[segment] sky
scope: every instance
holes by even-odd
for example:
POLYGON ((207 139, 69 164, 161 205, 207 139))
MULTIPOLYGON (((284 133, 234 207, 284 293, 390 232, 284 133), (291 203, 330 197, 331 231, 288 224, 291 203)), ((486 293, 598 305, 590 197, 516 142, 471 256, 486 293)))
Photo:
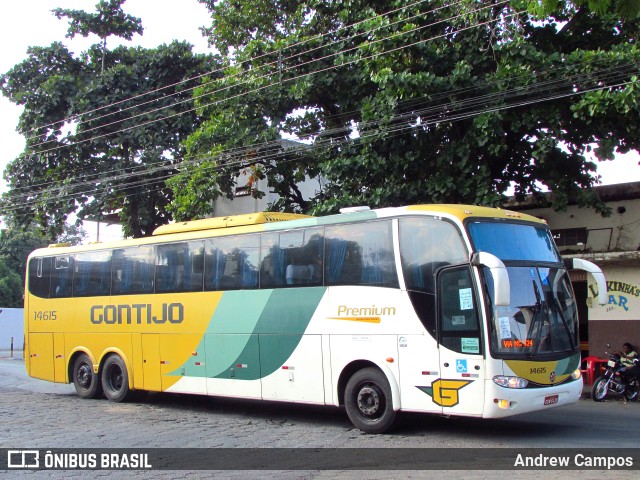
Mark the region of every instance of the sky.
MULTIPOLYGON (((0 52, 0 72, 4 73, 27 57, 27 47, 32 46, 47 46, 56 41, 63 41, 74 54, 86 51, 91 44, 98 43, 99 39, 95 35, 85 38, 78 36, 72 40, 65 38, 68 24, 64 19, 58 20, 50 11, 55 8, 80 9, 93 12, 98 0, 20 0, 3 2, 0 20, 0 45, 4 45, 0 52)), ((194 51, 204 53, 209 51, 206 40, 199 31, 199 27, 211 25, 207 9, 195 0, 127 0, 123 7, 125 13, 141 18, 144 31, 143 36, 135 35, 131 42, 122 41, 116 37, 108 38, 108 47, 112 48, 119 44, 139 45, 149 49, 164 43, 169 43, 173 40, 186 40, 194 45, 194 51)), ((24 150, 24 138, 15 131, 20 113, 22 109, 10 102, 0 94, 0 168, 3 172, 7 163, 17 157, 24 150)), ((7 190, 5 181, 0 178, 0 193, 7 190)))
MULTIPOLYGON (((86 51, 91 44, 99 43, 99 39, 93 35, 86 38, 78 36, 72 40, 65 38, 68 26, 67 21, 57 19, 50 11, 55 8, 76 9, 94 12, 98 0, 17 0, 19 1, 3 1, 0 20, 0 72, 5 73, 27 57, 27 48, 31 46, 47 46, 56 40, 65 43, 69 49, 75 53, 86 51)), ((141 18, 144 31, 143 36, 135 35, 131 42, 126 42, 115 37, 108 39, 108 48, 112 48, 120 44, 150 48, 176 40, 185 40, 194 45, 194 51, 200 53, 210 52, 205 38, 201 35, 199 27, 210 25, 210 19, 207 9, 195 0, 127 0, 123 7, 125 13, 141 18)), ((24 138, 15 131, 22 109, 10 102, 0 94, 0 172, 3 172, 7 164, 21 154, 25 146, 24 138)), ((100 240, 108 240, 104 236, 119 237, 118 227, 112 228, 110 233, 106 233, 103 226, 100 240)), ((0 194, 8 189, 5 181, 0 174, 0 194)), ((87 225, 88 230, 96 227, 87 225)))
MULTIPOLYGON (((0 72, 4 73, 26 58, 26 51, 29 46, 47 46, 56 41, 63 41, 75 54, 84 51, 92 44, 99 43, 97 37, 77 37, 72 40, 65 38, 68 25, 66 21, 56 19, 50 11, 55 8, 82 9, 93 12, 97 0, 19 0, 3 2, 0 20, 0 63, 0 72)), ((193 44, 195 52, 204 53, 209 52, 206 41, 201 35, 199 27, 211 25, 207 9, 195 0, 127 0, 123 7, 124 12, 141 18, 144 29, 143 36, 135 35, 131 43, 115 38, 108 39, 108 47, 112 48, 120 43, 133 46, 139 45, 149 49, 174 40, 185 40, 193 44)), ((8 101, 0 93, 0 172, 4 171, 6 164, 18 156, 24 150, 24 138, 15 132, 21 109, 8 101)), ((603 184, 609 184, 640 181, 640 170, 638 154, 633 153, 626 155, 620 155, 613 161, 599 163, 598 170, 603 184)), ((6 182, 0 177, 0 193, 7 190, 6 182)))

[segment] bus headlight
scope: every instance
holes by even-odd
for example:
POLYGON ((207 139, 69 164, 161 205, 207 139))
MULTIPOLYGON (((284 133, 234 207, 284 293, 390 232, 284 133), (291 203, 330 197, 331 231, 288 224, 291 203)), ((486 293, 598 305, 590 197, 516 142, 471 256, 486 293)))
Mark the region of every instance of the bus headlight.
POLYGON ((493 377, 493 381, 498 385, 507 388, 520 389, 525 388, 528 384, 527 380, 519 377, 498 375, 493 377))
POLYGON ((573 380, 577 380, 581 378, 582 374, 580 369, 576 369, 571 375, 571 377, 573 380))

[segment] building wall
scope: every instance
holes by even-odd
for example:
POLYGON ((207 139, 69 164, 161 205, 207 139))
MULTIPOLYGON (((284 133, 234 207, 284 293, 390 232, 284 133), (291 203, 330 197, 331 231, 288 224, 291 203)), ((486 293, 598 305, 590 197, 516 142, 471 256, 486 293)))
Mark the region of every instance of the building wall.
POLYGON ((11 345, 11 338, 13 337, 14 351, 22 351, 24 340, 24 309, 18 308, 0 308, 0 350, 9 350, 11 345))
POLYGON ((600 293, 594 283, 588 279, 588 297, 587 302, 592 305, 589 311, 589 351, 591 355, 602 356, 604 352, 619 351, 625 342, 632 343, 636 348, 640 348, 640 268, 631 266, 606 265, 602 267, 607 283, 607 303, 603 306, 599 305, 597 300, 600 293))
POLYGON ((556 212, 549 208, 541 209, 527 209, 526 213, 546 220, 552 230, 586 227, 588 232, 587 242, 582 246, 573 246, 567 249, 576 252, 636 251, 640 245, 640 199, 631 199, 611 202, 606 203, 612 210, 612 215, 608 217, 603 217, 590 208, 580 208, 576 206, 569 206, 566 212, 556 212))
MULTIPOLYGON (((279 196, 269 190, 266 178, 258 182, 257 188, 262 192, 266 192, 265 196, 260 199, 256 199, 249 195, 238 195, 234 199, 222 198, 217 199, 214 204, 212 216, 219 217, 224 216, 259 212, 267 210, 270 203, 277 201, 279 196)), ((297 185, 304 198, 308 199, 316 195, 319 188, 319 183, 317 179, 307 179, 297 185)), ((246 185, 249 178, 249 174, 241 174, 238 179, 236 191, 240 191, 246 185)))

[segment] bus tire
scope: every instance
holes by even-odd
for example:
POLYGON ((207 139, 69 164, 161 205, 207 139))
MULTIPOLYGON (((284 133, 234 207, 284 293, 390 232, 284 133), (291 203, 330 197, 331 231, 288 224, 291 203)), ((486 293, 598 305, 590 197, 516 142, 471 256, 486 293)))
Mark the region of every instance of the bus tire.
POLYGON ((397 414, 393 409, 391 389, 384 373, 378 369, 372 367, 357 371, 349 380, 345 388, 344 402, 347 414, 352 423, 363 432, 373 434, 378 434, 386 432, 393 426, 397 414))
POLYGON ((73 383, 77 394, 80 398, 91 399, 98 397, 102 392, 99 376, 93 371, 93 363, 88 355, 82 352, 74 361, 72 374, 73 376, 73 383))
POLYGON ((121 402, 127 399, 130 393, 129 386, 128 372, 125 364, 120 356, 114 354, 107 357, 102 368, 101 378, 102 388, 107 399, 116 402, 121 402))

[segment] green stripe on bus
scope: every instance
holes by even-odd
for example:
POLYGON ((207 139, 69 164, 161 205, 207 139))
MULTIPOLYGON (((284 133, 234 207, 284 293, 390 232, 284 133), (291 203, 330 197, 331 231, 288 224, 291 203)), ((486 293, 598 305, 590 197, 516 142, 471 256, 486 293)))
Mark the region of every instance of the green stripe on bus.
POLYGON ((251 291, 251 302, 247 301, 247 292, 239 291, 225 292, 198 347, 199 352, 204 350, 205 356, 206 374, 201 367, 195 365, 196 359, 191 357, 179 368, 170 375, 180 375, 216 378, 231 378, 245 380, 254 380, 269 375, 279 368, 294 351, 307 328, 313 315, 324 295, 327 287, 309 287, 272 290, 251 291))
POLYGON ((248 342, 244 349, 238 356, 227 363, 226 368, 215 378, 228 378, 228 371, 238 365, 244 366, 235 372, 235 378, 249 380, 253 380, 268 376, 282 366, 285 361, 289 358, 297 346, 325 292, 326 287, 312 287, 308 288, 293 288, 274 290, 262 313, 254 331, 253 340, 260 338, 257 350, 254 342, 248 342), (259 372, 250 366, 259 364, 259 372))
POLYGON ((556 367, 556 375, 565 375, 573 373, 579 367, 580 361, 580 355, 579 353, 571 357, 559 361, 556 367))

